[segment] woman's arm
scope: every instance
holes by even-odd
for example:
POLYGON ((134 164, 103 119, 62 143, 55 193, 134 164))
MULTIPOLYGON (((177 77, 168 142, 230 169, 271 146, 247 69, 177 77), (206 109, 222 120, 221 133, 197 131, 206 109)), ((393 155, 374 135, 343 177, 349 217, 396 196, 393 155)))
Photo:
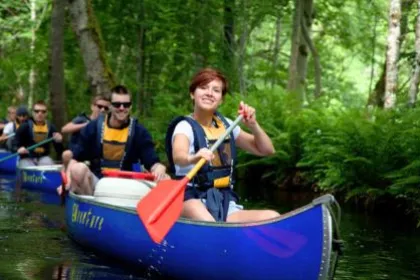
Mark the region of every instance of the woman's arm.
POLYGON ((266 156, 274 154, 275 150, 271 140, 261 127, 257 123, 257 127, 252 130, 252 134, 246 132, 242 130, 238 136, 235 142, 236 142, 237 146, 255 155, 260 156, 266 156))
POLYGON ((241 148, 255 155, 260 156, 267 156, 275 153, 275 149, 273 145, 271 140, 265 132, 260 126, 256 120, 256 112, 254 108, 247 105, 241 102, 240 107, 239 114, 243 114, 244 116, 243 122, 250 130, 252 134, 246 132, 242 130, 241 131, 236 139, 235 143, 241 148))
POLYGON ((172 155, 174 164, 181 166, 186 166, 197 163, 201 158, 205 158, 208 162, 214 158, 214 154, 210 150, 206 148, 200 149, 197 153, 193 154, 189 154, 190 145, 190 141, 192 141, 194 136, 191 127, 188 123, 180 122, 177 126, 174 131, 174 137, 172 147, 172 155))

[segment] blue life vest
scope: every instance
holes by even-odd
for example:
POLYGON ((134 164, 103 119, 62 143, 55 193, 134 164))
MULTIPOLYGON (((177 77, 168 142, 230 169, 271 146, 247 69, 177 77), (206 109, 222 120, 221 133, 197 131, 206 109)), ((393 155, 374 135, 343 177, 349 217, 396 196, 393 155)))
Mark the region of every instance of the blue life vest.
MULTIPOLYGON (((221 162, 217 167, 207 162, 198 172, 191 181, 192 186, 205 190, 214 187, 216 180, 229 176, 230 181, 226 187, 233 187, 234 183, 236 160, 236 147, 233 132, 229 135, 216 151, 216 156, 221 162), (230 162, 223 161, 224 155, 226 152, 224 145, 229 145, 229 154, 230 162)), ((202 126, 190 116, 180 116, 172 120, 167 130, 165 142, 165 149, 169 163, 169 171, 175 174, 175 167, 172 155, 172 135, 177 124, 181 121, 185 120, 191 125, 194 137, 194 151, 197 152, 203 148, 210 148, 212 144, 209 140, 202 126)), ((217 111, 214 116, 220 120, 225 129, 230 126, 225 118, 220 114, 217 111)))

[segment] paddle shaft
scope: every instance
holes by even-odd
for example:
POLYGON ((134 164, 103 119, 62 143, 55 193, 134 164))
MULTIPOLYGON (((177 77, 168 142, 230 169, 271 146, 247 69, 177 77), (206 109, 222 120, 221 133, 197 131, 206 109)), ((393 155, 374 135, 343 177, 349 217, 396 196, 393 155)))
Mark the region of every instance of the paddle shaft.
MULTIPOLYGON (((212 146, 210 149, 211 152, 214 152, 220 145, 224 140, 233 130, 243 118, 242 114, 238 116, 224 133, 212 146)), ((186 176, 188 178, 191 180, 206 162, 205 158, 201 158, 199 162, 190 170, 186 176)))
POLYGON ((4 140, 6 140, 15 136, 15 133, 10 133, 12 134, 7 135, 4 140))
MULTIPOLYGON (((47 139, 46 139, 42 141, 27 148, 25 148, 29 151, 34 149, 47 143, 52 141, 54 138, 52 137, 47 139)), ((2 158, 0 159, 0 163, 14 157, 18 155, 17 151, 16 153, 10 155, 2 158)))

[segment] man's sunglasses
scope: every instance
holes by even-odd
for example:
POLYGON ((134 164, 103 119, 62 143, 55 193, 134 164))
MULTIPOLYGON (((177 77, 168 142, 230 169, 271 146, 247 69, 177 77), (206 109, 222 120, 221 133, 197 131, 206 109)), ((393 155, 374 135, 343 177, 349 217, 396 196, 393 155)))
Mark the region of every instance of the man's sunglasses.
POLYGON ((110 110, 109 109, 109 107, 107 106, 102 105, 98 104, 95 104, 99 110, 104 109, 106 111, 110 110))
POLYGON ((35 112, 33 113, 40 113, 44 114, 48 111, 44 110, 34 110, 36 109, 32 110, 35 112))
POLYGON ((121 104, 124 108, 128 108, 131 107, 132 103, 130 102, 111 102, 112 106, 115 108, 120 108, 121 106, 121 104))

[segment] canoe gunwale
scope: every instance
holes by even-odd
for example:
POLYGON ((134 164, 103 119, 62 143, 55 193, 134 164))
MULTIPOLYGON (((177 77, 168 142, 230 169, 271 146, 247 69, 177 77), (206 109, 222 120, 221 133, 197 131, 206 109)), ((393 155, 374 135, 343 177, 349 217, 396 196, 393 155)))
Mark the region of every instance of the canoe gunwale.
POLYGON ((329 275, 331 261, 332 247, 331 249, 332 239, 332 221, 328 207, 324 205, 322 205, 323 227, 323 246, 322 253, 320 270, 318 279, 321 280, 328 279, 329 275))
MULTIPOLYGON (((177 223, 180 223, 196 225, 216 227, 241 227, 256 226, 268 224, 275 223, 299 214, 313 208, 318 205, 310 203, 286 213, 277 218, 270 219, 257 222, 239 223, 214 222, 200 221, 196 221, 180 217, 177 221, 177 223)), ((69 196, 76 200, 89 203, 94 205, 125 212, 137 215, 136 209, 127 207, 109 204, 104 202, 95 200, 93 196, 79 195, 72 192, 68 192, 69 196)), ((325 216, 328 216, 328 209, 326 214, 323 210, 324 230, 325 228, 325 216)), ((327 208, 324 205, 323 208, 327 208)))
POLYGON ((17 167, 17 171, 34 171, 47 172, 54 171, 52 172, 61 171, 62 167, 62 164, 54 164, 54 165, 36 166, 17 167))

